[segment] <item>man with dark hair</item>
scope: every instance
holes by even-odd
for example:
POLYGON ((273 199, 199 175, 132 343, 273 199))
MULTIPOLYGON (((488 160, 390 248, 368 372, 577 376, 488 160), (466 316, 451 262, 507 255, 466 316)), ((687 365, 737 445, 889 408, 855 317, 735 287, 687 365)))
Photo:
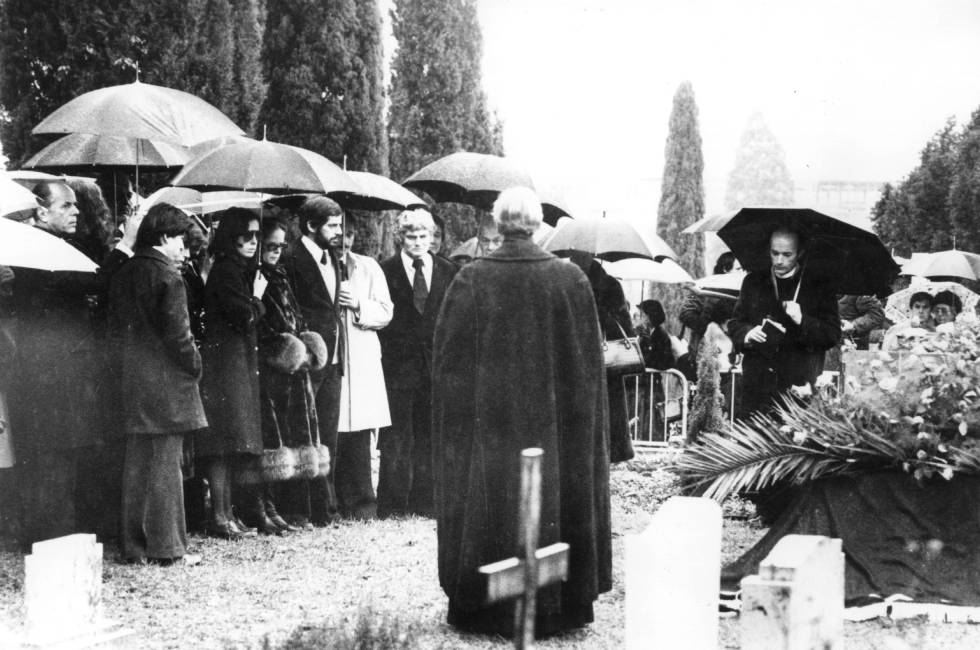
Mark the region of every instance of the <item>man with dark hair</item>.
POLYGON ((281 258, 307 328, 320 334, 327 347, 329 362, 322 370, 311 372, 321 445, 327 446, 331 456, 329 476, 313 480, 307 497, 302 486, 285 485, 279 504, 285 513, 310 512, 313 525, 325 525, 339 519, 335 480, 339 410, 344 342, 339 301, 341 277, 337 256, 332 252, 331 243, 343 236, 343 211, 336 202, 324 196, 315 196, 307 199, 299 209, 299 222, 302 238, 281 258))
POLYGON ((808 272, 805 263, 805 246, 797 232, 781 228, 773 232, 769 240, 771 266, 768 271, 749 273, 744 280, 727 330, 737 351, 743 352, 743 395, 738 416, 743 419, 752 413, 769 410, 778 396, 794 385, 812 384, 823 369, 825 351, 836 345, 842 336, 835 289, 827 280, 808 272))
POLYGON ((402 250, 381 263, 394 309, 390 324, 378 333, 392 425, 380 431, 378 446, 381 454, 377 501, 377 516, 382 517, 408 514, 431 515, 433 511, 433 494, 431 424, 432 395, 431 391, 432 349, 436 317, 447 289, 457 270, 454 264, 429 252, 434 222, 426 209, 402 212, 397 221, 402 250))
POLYGON ((937 326, 954 322, 959 313, 962 311, 962 302, 956 294, 949 290, 945 290, 936 294, 933 301, 932 312, 932 316, 937 326))
POLYGON ((933 332, 935 328, 935 322, 932 316, 932 310, 934 303, 933 296, 927 292, 924 291, 914 292, 909 301, 910 317, 910 324, 914 327, 922 328, 933 332))
MULTIPOLYGON (((101 359, 92 324, 90 306, 106 295, 109 278, 129 259, 136 234, 136 221, 127 224, 124 240, 102 260, 102 266, 96 273, 60 272, 17 269, 13 289, 13 305, 17 321, 16 339, 18 346, 11 387, 10 402, 15 447, 21 471, 22 539, 25 548, 34 542, 75 532, 94 531, 105 537, 116 533, 113 515, 118 500, 111 495, 119 476, 111 476, 120 464, 112 461, 117 448, 109 439, 113 425, 100 401, 101 359)), ((62 181, 43 181, 34 188, 39 203, 34 226, 69 242, 76 229, 78 212, 73 191, 62 181)))
POLYGON ((197 564, 201 557, 187 554, 186 531, 181 466, 184 435, 201 429, 207 425, 198 387, 202 365, 191 331, 185 289, 178 267, 185 258, 184 237, 191 223, 181 210, 167 204, 156 204, 150 209, 138 231, 135 257, 112 278, 110 292, 110 332, 120 358, 122 424, 126 437, 122 501, 122 553, 124 561, 139 562, 197 564))

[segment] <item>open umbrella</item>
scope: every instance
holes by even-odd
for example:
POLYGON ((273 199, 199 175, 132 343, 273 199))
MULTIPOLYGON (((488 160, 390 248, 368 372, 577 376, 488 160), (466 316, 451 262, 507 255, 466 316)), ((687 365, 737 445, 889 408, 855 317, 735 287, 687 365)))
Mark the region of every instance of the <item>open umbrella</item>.
POLYGON ((554 226, 562 216, 572 216, 557 191, 549 185, 536 186, 531 174, 522 166, 510 159, 494 155, 469 152, 456 152, 430 163, 407 178, 402 184, 407 187, 424 191, 437 202, 452 202, 468 204, 488 211, 500 192, 511 187, 522 186, 536 190, 541 198, 545 222, 554 226))
POLYGON ((958 250, 946 250, 917 256, 901 267, 904 275, 916 275, 930 278, 941 277, 957 277, 972 280, 980 280, 980 255, 958 250))
POLYGON ((695 280, 695 290, 700 294, 733 299, 737 299, 744 279, 747 274, 743 271, 732 271, 734 272, 711 275, 695 280))
POLYGON ((644 236, 628 221, 617 219, 587 219, 568 221, 559 226, 544 245, 545 250, 552 252, 581 251, 603 260, 614 261, 630 258, 642 258, 658 261, 668 258, 676 260, 678 256, 662 238, 655 235, 644 236))
POLYGON ((129 138, 120 136, 74 133, 58 139, 44 148, 29 159, 23 166, 28 169, 69 169, 107 167, 139 167, 144 170, 157 170, 179 167, 189 160, 190 154, 186 148, 166 141, 129 138))
POLYGON ((695 281, 690 274, 672 259, 665 258, 658 262, 653 260, 640 258, 627 258, 613 262, 604 262, 603 267, 609 275, 622 280, 639 280, 647 282, 666 284, 674 284, 691 283, 695 281))
POLYGON ((191 94, 177 90, 136 81, 130 84, 107 87, 85 93, 63 105, 44 119, 32 130, 32 134, 83 133, 169 141, 185 147, 224 135, 239 135, 245 133, 214 106, 191 94))
POLYGON ((879 238, 872 232, 828 215, 806 208, 761 207, 736 209, 711 223, 722 240, 735 255, 745 270, 761 272, 770 268, 769 237, 776 228, 785 227, 801 233, 808 241, 805 261, 807 273, 817 273, 834 281, 840 293, 862 295, 886 295, 889 291, 889 285, 900 270, 879 238))
POLYGON ((152 206, 159 203, 168 203, 174 206, 199 215, 203 215, 233 207, 256 208, 270 196, 253 192, 227 191, 201 192, 195 189, 180 187, 163 187, 151 194, 140 202, 140 210, 145 213, 152 206))
POLYGON ((910 309, 909 302, 913 294, 920 292, 925 292, 933 296, 943 291, 950 291, 959 297, 963 305, 963 312, 972 312, 980 299, 980 295, 955 282, 945 282, 925 281, 898 291, 888 297, 885 307, 885 316, 890 320, 896 323, 908 321, 910 317, 910 309))
POLYGON ((354 179, 361 189, 357 193, 343 192, 332 192, 328 194, 345 208, 368 211, 399 210, 418 207, 425 207, 426 203, 420 198, 397 183, 386 177, 368 172, 352 171, 347 171, 348 175, 354 179))
POLYGON ((7 219, 0 219, 0 265, 54 271, 70 271, 93 272, 97 271, 97 265, 82 253, 61 239, 37 228, 7 219))
POLYGON ((245 140, 220 146, 188 162, 172 180, 171 185, 206 191, 231 190, 280 194, 345 192, 353 194, 360 192, 361 188, 349 174, 323 156, 302 148, 266 141, 245 140))
POLYGON ((38 205, 35 195, 23 186, 7 177, 0 176, 0 216, 9 220, 22 221, 31 217, 38 205))

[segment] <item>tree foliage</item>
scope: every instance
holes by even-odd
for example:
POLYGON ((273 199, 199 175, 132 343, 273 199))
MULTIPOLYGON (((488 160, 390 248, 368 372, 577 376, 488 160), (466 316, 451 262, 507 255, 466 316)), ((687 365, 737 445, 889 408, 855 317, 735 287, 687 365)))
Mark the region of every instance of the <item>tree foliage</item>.
POLYGON ((269 139, 308 148, 340 164, 346 161, 349 168, 381 173, 385 170, 383 138, 383 92, 381 88, 380 17, 376 9, 359 6, 368 0, 339 0, 327 3, 317 0, 268 0, 262 60, 269 87, 259 120, 267 129, 269 139))
MULTIPOLYGON (((674 96, 665 149, 665 163, 657 221, 658 234, 678 253, 681 266, 697 274, 703 266, 704 244, 703 237, 682 234, 684 229, 704 216, 703 162, 702 145, 698 122, 698 111, 691 82, 684 81, 678 88, 674 96)), ((677 287, 664 287, 658 291, 666 312, 670 317, 668 328, 675 331, 680 326, 677 317, 683 298, 682 290, 677 287)))
POLYGON ((736 154, 735 165, 729 175, 725 199, 726 208, 730 210, 746 206, 789 206, 794 204, 794 185, 785 161, 784 151, 767 125, 761 113, 757 112, 751 115, 743 132, 736 154))
POLYGON ((500 123, 490 113, 482 86, 482 41, 475 0, 396 0, 392 15, 394 34, 399 44, 392 66, 391 106, 388 131, 390 144, 392 176, 399 180, 438 158, 460 150, 503 154, 500 123))

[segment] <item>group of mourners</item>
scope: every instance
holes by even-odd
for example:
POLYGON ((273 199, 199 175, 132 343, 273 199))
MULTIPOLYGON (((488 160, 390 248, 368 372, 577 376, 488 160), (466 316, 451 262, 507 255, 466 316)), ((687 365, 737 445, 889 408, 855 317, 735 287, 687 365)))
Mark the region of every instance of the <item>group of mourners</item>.
POLYGON ((571 544, 569 580, 540 590, 537 629, 545 634, 589 623, 597 594, 611 588, 609 464, 632 456, 621 382, 607 382, 601 349, 602 332, 633 331, 620 287, 592 258, 558 259, 531 239, 542 221, 540 200, 526 187, 503 191, 493 207, 494 242, 463 267, 441 256, 433 241, 439 227, 426 209, 406 210, 397 217, 398 252, 382 261, 350 252, 358 223, 325 196, 308 196, 297 209, 271 217, 236 207, 214 214, 212 222, 163 202, 124 218, 115 235, 87 224, 104 219, 107 207, 96 189, 43 180, 34 189, 39 204, 30 224, 70 243, 99 264, 96 273, 4 269, 0 322, 10 345, 0 392, 7 396, 17 464, 14 470, 19 499, 16 531, 26 551, 32 542, 75 532, 95 532, 104 540, 117 539, 123 562, 194 565, 202 559, 188 550, 187 521, 214 536, 236 540, 260 534, 294 534, 347 517, 435 516, 438 524, 439 579, 449 599, 449 622, 466 630, 509 634, 513 624, 512 604, 487 607, 477 567, 511 555, 517 542, 520 450, 544 448, 541 545, 562 541, 571 544), (372 478, 372 432, 376 432, 379 470, 376 495, 372 478))

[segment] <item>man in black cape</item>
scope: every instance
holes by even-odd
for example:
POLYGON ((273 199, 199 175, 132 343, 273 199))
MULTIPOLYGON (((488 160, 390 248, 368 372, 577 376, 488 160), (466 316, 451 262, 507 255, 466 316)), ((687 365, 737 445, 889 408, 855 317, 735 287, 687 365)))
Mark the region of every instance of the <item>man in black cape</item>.
POLYGON ((497 251, 462 268, 449 288, 437 321, 434 344, 433 437, 440 584, 449 598, 448 623, 468 631, 508 635, 513 632, 513 602, 485 607, 486 584, 478 572, 479 566, 515 555, 518 538, 517 514, 520 495, 519 459, 522 448, 543 448, 540 547, 561 541, 570 544, 569 580, 538 591, 536 631, 541 636, 592 622, 592 605, 598 594, 611 589, 611 539, 605 378, 596 309, 588 279, 575 265, 560 260, 533 244, 531 235, 541 222, 540 200, 526 187, 503 191, 494 207, 494 218, 506 240, 497 251))

